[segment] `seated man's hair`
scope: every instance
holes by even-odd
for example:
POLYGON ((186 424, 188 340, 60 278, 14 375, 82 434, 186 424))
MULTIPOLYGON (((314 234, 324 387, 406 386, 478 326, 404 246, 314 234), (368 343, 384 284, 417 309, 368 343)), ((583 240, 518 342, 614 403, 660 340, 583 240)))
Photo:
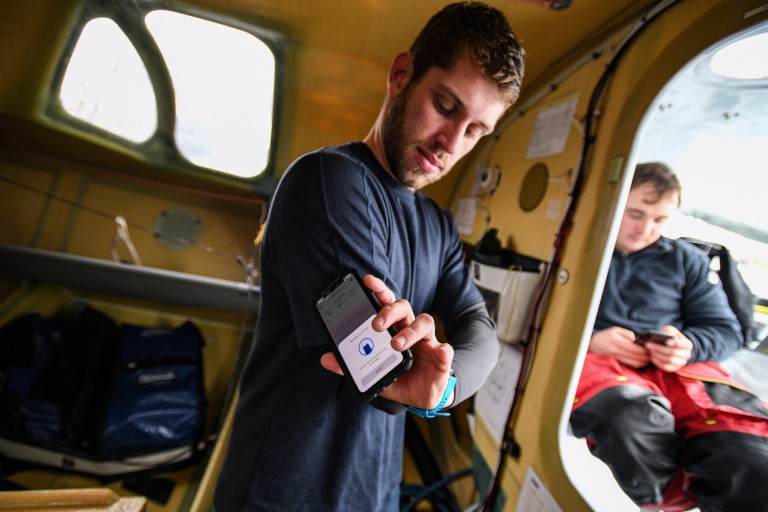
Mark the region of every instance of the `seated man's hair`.
POLYGON ((632 190, 644 184, 649 183, 653 185, 660 199, 671 192, 676 192, 677 196, 677 205, 680 206, 681 202, 681 185, 676 175, 666 164, 659 162, 639 163, 635 169, 631 186, 632 190))

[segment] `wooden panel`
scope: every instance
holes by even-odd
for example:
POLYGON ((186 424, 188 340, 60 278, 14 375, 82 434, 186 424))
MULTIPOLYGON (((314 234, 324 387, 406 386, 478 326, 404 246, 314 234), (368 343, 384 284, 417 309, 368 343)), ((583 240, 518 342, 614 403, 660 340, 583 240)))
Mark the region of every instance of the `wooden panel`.
POLYGON ((13 491, 0 493, 0 510, 7 511, 26 511, 33 512, 77 510, 101 511, 142 512, 146 509, 146 499, 142 497, 120 497, 109 489, 97 488, 87 489, 50 490, 30 491, 13 491))

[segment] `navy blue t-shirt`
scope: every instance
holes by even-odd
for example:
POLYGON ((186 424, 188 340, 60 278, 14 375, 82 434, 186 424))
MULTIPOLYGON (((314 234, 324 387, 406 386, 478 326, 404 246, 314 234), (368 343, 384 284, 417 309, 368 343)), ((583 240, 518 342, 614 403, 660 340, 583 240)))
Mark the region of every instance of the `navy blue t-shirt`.
POLYGON ((349 267, 381 277, 399 298, 408 298, 415 313, 427 312, 442 320, 450 337, 452 327, 469 310, 483 312, 480 321, 485 335, 473 340, 450 340, 456 351, 453 367, 457 375, 457 403, 475 392, 495 364, 498 348, 492 324, 481 304, 482 298, 470 278, 457 231, 450 214, 427 197, 400 184, 383 169, 365 144, 357 142, 304 155, 287 170, 273 197, 261 250, 261 300, 254 347, 243 375, 240 396, 227 458, 219 478, 216 496, 216 511, 272 510, 311 511, 335 510, 373 511, 397 509, 397 491, 402 478, 402 452, 404 433, 404 414, 391 415, 357 399, 343 378, 320 367, 319 358, 329 349, 312 306, 322 290, 349 267))

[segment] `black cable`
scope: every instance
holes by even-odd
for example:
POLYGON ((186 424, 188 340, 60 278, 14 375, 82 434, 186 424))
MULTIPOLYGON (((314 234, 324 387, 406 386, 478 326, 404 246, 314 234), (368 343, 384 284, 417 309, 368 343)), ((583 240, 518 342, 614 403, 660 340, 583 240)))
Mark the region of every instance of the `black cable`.
MULTIPOLYGON (((405 508, 401 508, 401 512, 410 512, 423 500, 439 489, 459 479, 472 475, 472 468, 466 468, 443 478, 427 486, 415 486, 413 485, 402 488, 409 491, 412 490, 423 489, 405 508)), ((447 509, 439 503, 433 503, 433 512, 440 512, 447 509)), ((410 492, 405 493, 401 492, 401 496, 410 494, 410 492)), ((455 511, 455 505, 449 509, 455 511)))

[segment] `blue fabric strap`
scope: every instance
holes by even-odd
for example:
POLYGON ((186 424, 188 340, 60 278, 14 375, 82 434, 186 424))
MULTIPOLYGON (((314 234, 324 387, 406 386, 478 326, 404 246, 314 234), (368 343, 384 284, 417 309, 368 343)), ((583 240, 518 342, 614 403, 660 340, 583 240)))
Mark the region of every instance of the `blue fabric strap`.
POLYGON ((456 383, 456 377, 452 374, 449 378, 446 389, 440 402, 434 409, 423 409, 410 406, 406 409, 411 412, 419 416, 427 418, 433 418, 439 416, 450 416, 450 412, 439 412, 445 405, 449 399, 456 383))

